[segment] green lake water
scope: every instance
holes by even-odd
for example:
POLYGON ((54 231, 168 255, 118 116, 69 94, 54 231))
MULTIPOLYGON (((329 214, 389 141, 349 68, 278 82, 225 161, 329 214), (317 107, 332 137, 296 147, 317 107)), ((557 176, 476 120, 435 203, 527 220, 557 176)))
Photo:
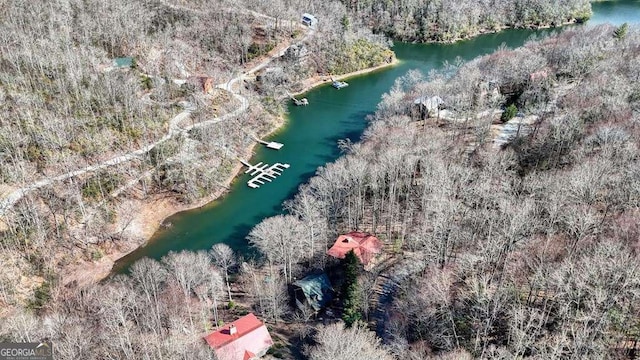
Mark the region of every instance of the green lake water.
MULTIPOLYGON (((204 207, 175 214, 167 220, 172 226, 158 231, 147 244, 119 260, 114 267, 114 272, 125 272, 132 263, 143 257, 160 258, 171 251, 209 249, 213 244, 224 242, 246 256, 252 253, 246 239, 251 228, 265 218, 282 212, 282 202, 296 194, 299 185, 306 182, 315 172, 318 167, 335 160, 340 154, 336 141, 343 139, 358 141, 367 124, 366 115, 373 113, 383 94, 389 90, 397 78, 402 76, 412 69, 418 69, 426 73, 432 69, 437 69, 446 61, 452 62, 458 57, 468 60, 491 52, 503 43, 510 47, 520 46, 533 35, 544 36, 555 30, 510 30, 495 34, 490 34, 454 44, 416 44, 396 43, 393 49, 401 62, 394 67, 348 79, 349 87, 337 90, 328 85, 321 86, 305 95, 310 104, 305 107, 290 106, 286 125, 269 139, 286 144, 281 150, 277 151, 259 147, 250 162, 254 164, 261 161, 270 164, 278 162, 292 165, 280 177, 258 189, 249 188, 246 183, 250 178, 246 175, 238 176, 227 194, 204 207)), ((612 1, 594 4, 594 15, 589 24, 609 22, 620 25, 625 22, 636 23, 640 21, 640 1, 612 1)))

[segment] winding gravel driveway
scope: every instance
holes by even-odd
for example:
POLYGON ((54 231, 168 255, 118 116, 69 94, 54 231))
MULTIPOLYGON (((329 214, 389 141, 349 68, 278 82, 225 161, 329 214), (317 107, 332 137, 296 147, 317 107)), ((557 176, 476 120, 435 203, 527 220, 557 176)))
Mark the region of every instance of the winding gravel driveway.
MULTIPOLYGON (((187 105, 184 110, 169 121, 169 128, 167 134, 158 140, 137 150, 110 159, 98 164, 92 165, 63 174, 53 177, 45 178, 15 190, 4 196, 0 201, 0 216, 4 215, 11 207, 31 191, 50 185, 55 182, 66 180, 70 178, 89 173, 136 159, 147 153, 155 147, 180 134, 184 134, 192 129, 211 125, 236 117, 247 110, 249 106, 249 101, 243 96, 233 91, 233 86, 239 82, 241 87, 245 76, 256 72, 267 66, 270 62, 284 54, 293 44, 290 44, 273 56, 269 56, 251 69, 224 83, 216 85, 216 88, 228 91, 233 96, 240 101, 240 105, 235 110, 222 116, 213 119, 207 120, 184 127, 177 126, 190 115, 196 109, 192 106, 187 105)), ((314 34, 314 30, 309 27, 307 33, 298 43, 306 40, 314 34)))

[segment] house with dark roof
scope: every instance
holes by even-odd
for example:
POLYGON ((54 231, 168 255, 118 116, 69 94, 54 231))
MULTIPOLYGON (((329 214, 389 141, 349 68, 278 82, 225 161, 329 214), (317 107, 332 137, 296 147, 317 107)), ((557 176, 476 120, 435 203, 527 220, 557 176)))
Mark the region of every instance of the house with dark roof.
POLYGON ((376 256, 382 252, 383 244, 378 238, 373 235, 367 233, 354 231, 344 235, 340 235, 332 247, 327 252, 328 255, 341 259, 344 259, 347 253, 352 250, 357 257, 364 266, 365 270, 369 268, 376 256))
POLYGON ((308 305, 317 312, 332 300, 334 292, 328 277, 325 273, 321 273, 317 274, 312 274, 294 282, 292 285, 295 302, 297 307, 301 309, 308 305))
POLYGON ((263 356, 273 344, 272 339, 264 323, 256 317, 253 313, 249 314, 236 320, 230 324, 227 324, 218 330, 204 337, 204 339, 207 343, 215 352, 217 359, 222 360, 252 360, 257 359, 263 356))

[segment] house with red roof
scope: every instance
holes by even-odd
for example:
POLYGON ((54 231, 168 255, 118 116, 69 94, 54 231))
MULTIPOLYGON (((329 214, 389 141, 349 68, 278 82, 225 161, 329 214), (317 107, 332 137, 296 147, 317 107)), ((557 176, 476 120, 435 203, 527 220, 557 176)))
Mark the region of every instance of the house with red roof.
POLYGON ((249 314, 236 320, 230 324, 227 324, 220 329, 204 337, 204 339, 207 343, 214 351, 218 360, 252 360, 257 359, 264 355, 273 344, 272 339, 264 323, 256 317, 253 313, 249 314))
POLYGON ((365 267, 365 269, 370 265, 376 256, 382 252, 383 244, 378 238, 373 235, 367 233, 354 231, 343 235, 340 235, 332 247, 327 252, 328 255, 338 258, 344 259, 347 253, 352 250, 359 260, 365 267))

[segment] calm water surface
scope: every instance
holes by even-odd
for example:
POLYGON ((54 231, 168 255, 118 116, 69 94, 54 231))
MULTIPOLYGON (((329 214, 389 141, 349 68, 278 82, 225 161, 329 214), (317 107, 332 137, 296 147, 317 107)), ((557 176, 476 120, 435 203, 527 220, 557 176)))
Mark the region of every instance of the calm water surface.
MULTIPOLYGON (((538 36, 549 35, 553 30, 532 31, 528 30, 511 30, 496 34, 491 34, 450 45, 397 43, 394 48, 400 64, 392 68, 349 79, 350 86, 339 91, 326 84, 306 94, 311 105, 304 107, 290 106, 287 124, 270 139, 286 144, 280 151, 273 151, 260 146, 251 160, 252 163, 263 162, 271 164, 277 162, 288 163, 292 166, 272 183, 268 183, 258 189, 251 189, 246 185, 247 175, 238 176, 227 195, 201 208, 179 213, 169 218, 172 227, 158 231, 147 244, 118 261, 114 268, 115 272, 125 272, 133 262, 143 257, 160 258, 170 251, 209 249, 213 244, 224 242, 245 255, 252 254, 245 238, 251 228, 265 218, 282 212, 282 202, 294 196, 299 185, 307 181, 315 172, 318 167, 335 160, 340 154, 336 144, 339 139, 358 140, 367 124, 365 120, 366 115, 373 113, 382 95, 390 89, 396 79, 404 75, 411 69, 418 69, 424 72, 441 67, 445 61, 453 61, 458 57, 468 60, 491 52, 503 43, 510 47, 520 46, 533 35, 538 36)), ((598 24, 609 22, 619 25, 625 22, 636 23, 640 21, 640 0, 601 2, 593 5, 594 15, 588 24, 598 24)))

